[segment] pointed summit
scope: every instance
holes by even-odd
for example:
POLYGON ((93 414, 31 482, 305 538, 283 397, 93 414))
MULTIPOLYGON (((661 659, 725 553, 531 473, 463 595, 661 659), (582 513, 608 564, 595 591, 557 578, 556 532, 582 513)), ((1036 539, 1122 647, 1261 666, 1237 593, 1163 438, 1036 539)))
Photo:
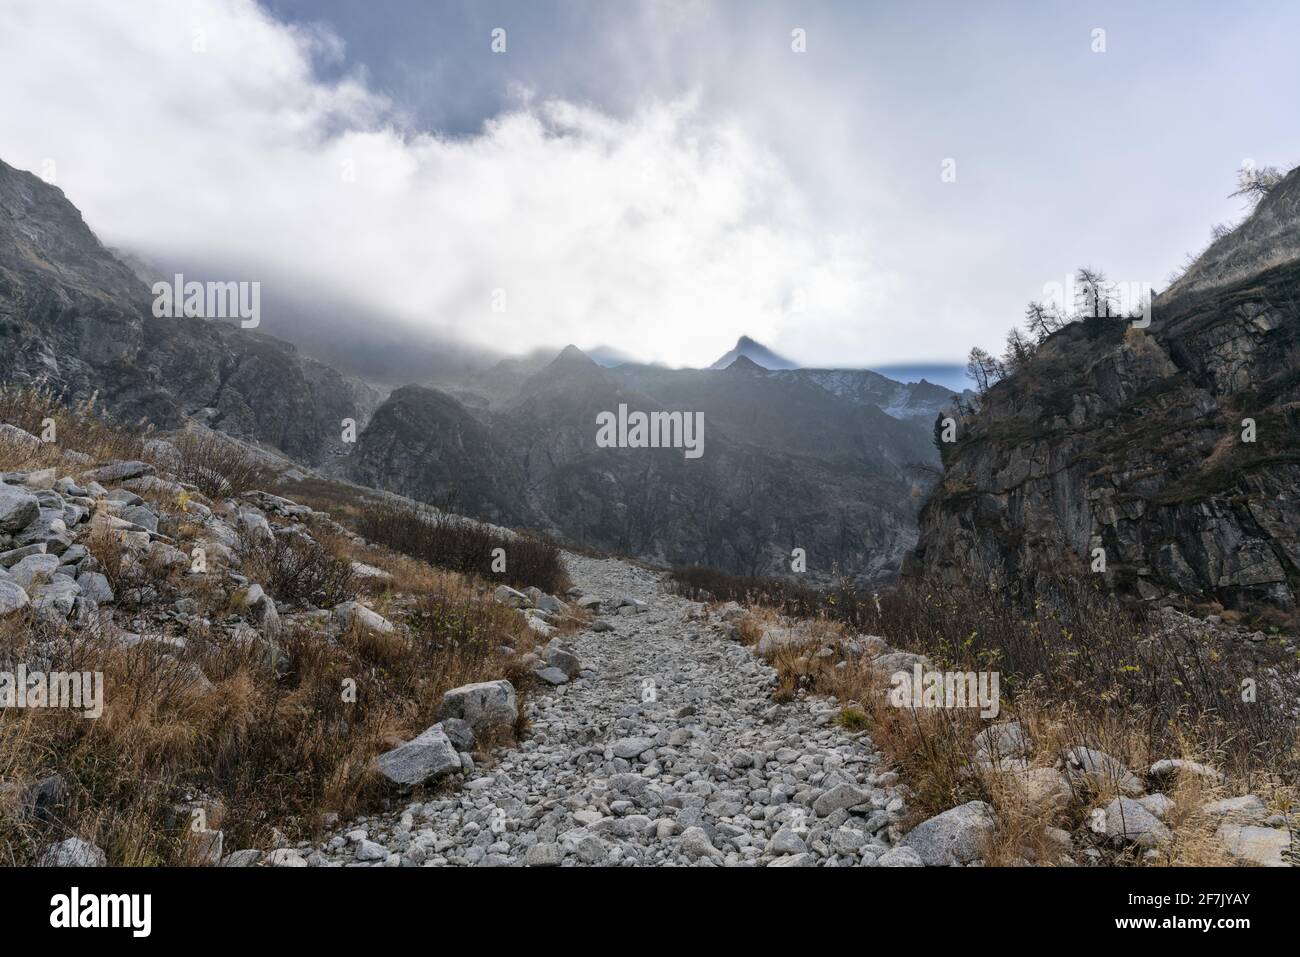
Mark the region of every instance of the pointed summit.
POLYGON ((800 368, 797 364, 773 352, 765 346, 743 334, 737 341, 736 346, 712 364, 709 368, 715 370, 726 369, 739 358, 744 357, 760 367, 771 370, 790 369, 800 368))
POLYGON ((764 368, 756 363, 746 355, 742 354, 734 359, 723 371, 738 373, 754 374, 763 372, 764 368))
POLYGON ((601 367, 585 353, 574 345, 567 345, 553 360, 527 379, 521 386, 520 396, 532 395, 542 390, 565 389, 592 383, 602 383, 606 381, 601 367))
POLYGON ((546 368, 553 370, 599 368, 598 364, 589 356, 573 344, 568 344, 546 368))

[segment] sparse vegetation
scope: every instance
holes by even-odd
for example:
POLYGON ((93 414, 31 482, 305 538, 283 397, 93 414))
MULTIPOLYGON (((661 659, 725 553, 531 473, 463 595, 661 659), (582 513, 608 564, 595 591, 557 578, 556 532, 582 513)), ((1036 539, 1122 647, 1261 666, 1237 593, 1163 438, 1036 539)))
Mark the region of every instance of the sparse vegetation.
POLYGON ((38 445, 0 433, 0 469, 38 468, 58 462, 61 448, 75 448, 96 461, 139 458, 143 438, 148 434, 146 429, 131 427, 115 421, 97 408, 97 396, 93 395, 83 401, 70 404, 48 389, 0 385, 0 421, 21 429, 38 440, 38 445))
POLYGON ((360 588, 348 558, 333 554, 311 537, 299 534, 276 534, 269 539, 244 540, 241 552, 241 569, 246 576, 259 583, 278 601, 294 604, 327 607, 355 598, 360 588))

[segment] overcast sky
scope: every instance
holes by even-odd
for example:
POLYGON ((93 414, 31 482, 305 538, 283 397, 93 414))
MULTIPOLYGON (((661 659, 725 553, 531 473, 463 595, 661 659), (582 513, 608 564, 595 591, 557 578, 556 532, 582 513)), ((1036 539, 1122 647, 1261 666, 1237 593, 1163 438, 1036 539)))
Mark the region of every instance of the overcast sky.
POLYGON ((1027 301, 1083 263, 1159 287, 1189 251, 1205 246, 1212 224, 1240 216, 1241 201, 1227 198, 1242 160, 1286 166, 1299 162, 1300 6, 1292 2, 830 3, 732 2, 341 0, 0 0, 0 159, 53 177, 104 240, 171 263, 190 263, 347 304, 347 320, 517 352, 543 345, 605 345, 669 364, 707 364, 745 333, 810 366, 960 360, 973 344, 996 347, 1027 301), (493 29, 505 29, 505 53, 492 52, 493 29), (793 30, 805 31, 806 53, 792 50, 793 30))

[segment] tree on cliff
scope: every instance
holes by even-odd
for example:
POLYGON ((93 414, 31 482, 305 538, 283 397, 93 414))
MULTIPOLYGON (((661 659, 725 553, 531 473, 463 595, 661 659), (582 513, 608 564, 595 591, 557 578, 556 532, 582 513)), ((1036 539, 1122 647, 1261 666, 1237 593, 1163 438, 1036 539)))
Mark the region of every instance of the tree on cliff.
POLYGON ((977 392, 983 394, 993 384, 1005 376, 1006 369, 1002 361, 978 347, 973 347, 970 353, 967 368, 967 374, 975 382, 977 392))
POLYGON ((1245 196, 1252 205, 1256 204, 1284 179, 1286 174, 1278 168, 1273 166, 1257 168, 1251 163, 1244 163, 1237 172, 1238 189, 1229 196, 1245 196))

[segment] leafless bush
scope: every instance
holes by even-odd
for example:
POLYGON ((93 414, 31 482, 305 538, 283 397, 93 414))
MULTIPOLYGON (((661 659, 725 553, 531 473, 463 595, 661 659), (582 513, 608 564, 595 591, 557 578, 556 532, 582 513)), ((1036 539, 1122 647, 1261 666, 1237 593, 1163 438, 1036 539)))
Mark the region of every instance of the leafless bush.
POLYGON ((177 479, 195 486, 206 495, 213 498, 235 497, 266 483, 268 475, 265 468, 251 455, 236 443, 216 433, 188 431, 172 440, 178 452, 177 479))
POLYGON ((347 559, 336 556, 306 535, 290 532, 275 535, 270 538, 244 542, 241 547, 241 566, 247 575, 262 584, 275 600, 294 604, 329 607, 355 598, 360 590, 360 585, 347 559))

